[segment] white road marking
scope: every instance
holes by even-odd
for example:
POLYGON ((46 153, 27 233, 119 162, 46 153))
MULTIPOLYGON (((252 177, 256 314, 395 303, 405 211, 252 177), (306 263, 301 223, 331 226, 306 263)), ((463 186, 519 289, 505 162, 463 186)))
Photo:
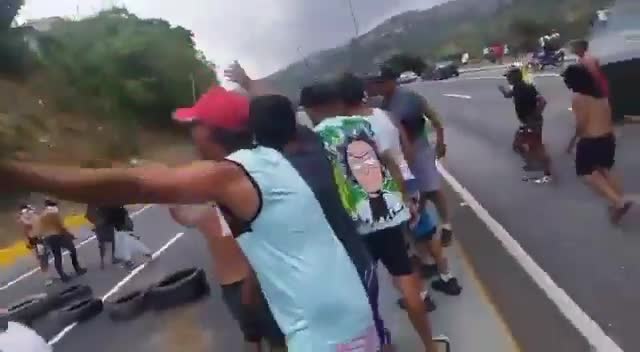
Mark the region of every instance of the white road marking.
POLYGON ((443 96, 455 98, 468 99, 472 99, 472 97, 468 95, 452 94, 443 94, 443 96))
MULTIPOLYGON (((454 79, 434 81, 432 82, 448 83, 464 81, 483 80, 504 80, 506 77, 499 75, 501 76, 489 76, 467 77, 461 77, 454 79)), ((543 73, 541 74, 534 74, 532 78, 556 78, 561 76, 556 73, 543 73)))
MULTIPOLYGON (((145 262, 137 267, 133 270, 113 287, 110 291, 105 294, 101 299, 103 302, 116 293, 126 284, 144 269, 150 262, 145 262)), ((72 323, 64 328, 50 340, 48 341, 48 345, 53 345, 57 343, 75 327, 78 323, 72 323)), ((155 259, 163 253, 167 249, 185 234, 182 232, 178 233, 166 243, 152 255, 152 260, 155 259)))
MULTIPOLYGON (((10 287, 31 276, 41 270, 38 266, 15 279, 0 287, 0 291, 6 290, 10 287)), ((76 245, 76 249, 79 249, 91 241, 95 240, 95 235, 93 235, 76 245)), ((137 216, 146 210, 152 207, 154 205, 146 205, 141 209, 132 213, 130 217, 135 217, 137 216)), ((68 251, 64 251, 61 255, 68 255, 68 251)), ((49 259, 49 263, 53 263, 53 258, 49 259)))
POLYGON ((523 268, 536 284, 540 287, 559 310, 595 349, 596 352, 624 352, 604 331, 601 327, 578 306, 565 291, 556 284, 553 280, 533 259, 507 231, 501 224, 497 222, 481 204, 472 196, 470 192, 455 179, 441 164, 437 163, 438 170, 453 189, 468 205, 478 217, 497 238, 508 252, 523 268))
POLYGON ((569 107, 568 110, 569 111, 573 112, 573 111, 572 107, 569 107))

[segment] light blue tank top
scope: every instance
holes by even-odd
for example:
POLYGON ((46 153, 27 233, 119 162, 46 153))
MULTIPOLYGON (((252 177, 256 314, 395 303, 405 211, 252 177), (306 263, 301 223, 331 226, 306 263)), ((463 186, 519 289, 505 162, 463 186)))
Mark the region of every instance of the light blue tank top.
POLYGON ((226 158, 240 164, 258 187, 261 195, 262 206, 251 226, 251 231, 240 235, 237 240, 257 275, 274 317, 287 339, 288 351, 293 352, 335 352, 337 344, 346 343, 360 336, 373 325, 371 308, 355 267, 326 220, 320 205, 312 191, 288 161, 278 152, 269 148, 257 147, 253 149, 239 150, 226 158))

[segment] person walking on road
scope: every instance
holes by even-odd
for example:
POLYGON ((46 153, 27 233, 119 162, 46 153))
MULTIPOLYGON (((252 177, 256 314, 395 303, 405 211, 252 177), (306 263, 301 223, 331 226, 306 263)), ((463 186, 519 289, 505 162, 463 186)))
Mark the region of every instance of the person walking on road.
POLYGON ((378 345, 372 312, 356 269, 325 218, 321 216, 291 216, 295 214, 322 214, 322 209, 313 193, 289 162, 277 150, 253 145, 253 134, 248 130, 249 102, 245 97, 216 85, 203 95, 193 107, 176 111, 175 119, 191 125, 194 142, 206 160, 175 168, 147 168, 143 167, 88 170, 71 167, 56 167, 9 161, 0 162, 0 191, 23 189, 48 193, 84 203, 113 204, 194 204, 214 202, 234 217, 241 231, 234 235, 253 269, 278 324, 286 337, 289 352, 332 352, 358 349, 364 352, 376 352, 378 345))
MULTIPOLYGON (((403 151, 409 149, 411 144, 409 136, 402 126, 391 118, 388 113, 380 109, 368 107, 364 101, 366 95, 365 90, 365 82, 352 74, 344 74, 338 82, 342 99, 345 106, 347 115, 356 116, 365 116, 371 124, 374 133, 380 136, 386 136, 382 139, 391 143, 383 149, 389 149, 393 155, 402 172, 403 181, 407 190, 414 196, 416 206, 419 207, 420 202, 419 198, 420 194, 416 179, 409 167, 403 151)), ((434 226, 427 229, 417 237, 413 234, 409 234, 413 240, 420 238, 419 243, 415 243, 417 250, 423 254, 428 254, 436 260, 440 278, 431 284, 435 290, 440 291, 448 295, 457 295, 461 294, 461 288, 456 279, 449 270, 448 262, 443 251, 440 239, 435 237, 438 229, 434 226)), ((427 223, 435 225, 425 208, 414 220, 413 224, 414 229, 406 228, 410 232, 414 232, 416 223, 427 223)), ((434 305, 426 295, 424 303, 434 305)))
POLYGON ((286 347, 284 336, 274 319, 249 263, 235 239, 231 229, 220 211, 218 206, 206 205, 175 205, 169 207, 170 214, 176 222, 184 226, 197 228, 206 240, 213 263, 214 273, 220 284, 223 299, 233 317, 239 325, 249 352, 259 352, 263 350, 261 344, 263 340, 268 343, 272 351, 284 351, 286 347))
POLYGON ((625 196, 620 178, 613 170, 615 162, 616 142, 608 99, 604 96, 596 80, 584 65, 575 64, 568 67, 563 74, 564 81, 567 87, 574 92, 572 99, 572 108, 576 121, 576 131, 569 143, 567 150, 570 154, 575 147, 576 154, 575 159, 576 174, 584 179, 587 184, 597 193, 607 199, 609 203, 610 221, 614 224, 618 224, 634 203, 625 200, 625 196))
POLYGON ((390 273, 407 303, 407 313, 427 352, 434 350, 430 322, 425 314, 426 308, 420 293, 420 280, 413 269, 406 250, 403 235, 403 229, 410 217, 410 210, 407 206, 411 199, 405 188, 401 171, 389 147, 390 143, 385 136, 375 134, 369 122, 361 116, 346 116, 339 89, 335 82, 324 82, 315 85, 305 91, 306 96, 301 96, 300 100, 308 115, 316 125, 314 130, 321 138, 328 156, 333 166, 337 185, 341 196, 343 206, 347 212, 356 222, 357 230, 363 238, 375 262, 381 261, 390 273))
POLYGON ((72 264, 78 276, 86 274, 86 269, 82 268, 78 260, 76 248, 73 242, 75 236, 68 231, 64 225, 56 202, 51 200, 46 200, 44 209, 39 218, 38 232, 46 245, 52 252, 54 259, 54 266, 60 278, 63 282, 67 282, 71 279, 64 271, 63 267, 62 250, 65 249, 69 252, 72 264))
POLYGON ((85 216, 89 222, 91 222, 94 226, 94 231, 98 244, 100 260, 100 268, 105 269, 105 259, 107 247, 110 244, 111 254, 111 261, 113 265, 118 263, 115 253, 116 244, 115 239, 115 228, 108 220, 107 216, 109 209, 108 207, 100 207, 96 205, 89 204, 87 207, 85 216))
POLYGON ((45 286, 50 286, 53 282, 49 269, 49 262, 50 252, 42 239, 37 234, 38 230, 37 226, 38 222, 38 215, 34 207, 27 204, 25 204, 20 207, 20 211, 18 221, 22 228, 22 231, 28 248, 32 250, 39 266, 41 272, 45 277, 45 286))
POLYGON ((522 180, 529 181, 533 181, 539 184, 545 184, 553 181, 552 164, 551 159, 548 154, 542 138, 543 124, 543 112, 546 106, 546 101, 533 84, 528 83, 524 81, 521 69, 517 67, 511 67, 505 74, 506 79, 512 88, 508 89, 501 85, 498 88, 505 98, 512 99, 515 107, 517 117, 521 124, 515 135, 513 145, 514 150, 522 155, 525 161, 525 166, 522 168, 527 172, 536 170, 541 164, 543 171, 543 176, 540 178, 532 178, 525 176, 522 180))
POLYGON ((403 127, 410 141, 410 147, 404 149, 406 158, 421 194, 418 214, 426 207, 426 202, 431 201, 435 206, 441 221, 441 240, 443 246, 447 247, 452 244, 453 232, 448 204, 440 182, 440 175, 436 167, 436 160, 444 157, 446 153, 446 146, 444 136, 444 128, 439 116, 423 97, 414 92, 398 87, 397 80, 398 74, 391 68, 383 66, 377 76, 369 79, 369 91, 371 96, 382 95, 382 109, 390 112, 390 116, 395 119, 396 124, 403 127), (433 147, 428 138, 425 118, 429 120, 436 131, 437 137, 436 143, 433 147))

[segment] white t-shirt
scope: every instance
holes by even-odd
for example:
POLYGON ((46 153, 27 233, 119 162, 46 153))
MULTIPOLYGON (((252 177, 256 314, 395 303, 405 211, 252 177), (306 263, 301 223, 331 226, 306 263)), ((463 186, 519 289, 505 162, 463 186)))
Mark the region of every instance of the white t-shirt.
POLYGON ((369 116, 368 119, 376 137, 376 141, 379 152, 383 153, 389 151, 393 154, 396 161, 402 173, 404 180, 409 180, 415 178, 411 172, 402 150, 400 139, 400 135, 398 130, 391 120, 389 115, 384 111, 375 107, 373 110, 373 115, 369 116))
POLYGON ((0 351, 5 352, 53 352, 52 347, 48 345, 44 339, 33 330, 21 324, 14 322, 8 322, 8 327, 6 331, 0 332, 0 351))

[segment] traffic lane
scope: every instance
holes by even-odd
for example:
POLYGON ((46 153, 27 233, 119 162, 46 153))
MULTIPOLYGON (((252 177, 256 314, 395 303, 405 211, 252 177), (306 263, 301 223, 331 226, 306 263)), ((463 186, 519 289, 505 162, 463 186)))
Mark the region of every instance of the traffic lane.
MULTIPOLYGON (((456 104, 430 90, 430 99, 435 108, 444 114, 448 147, 447 164, 453 174, 515 238, 522 246, 550 275, 604 330, 624 347, 640 347, 640 338, 633 330, 635 317, 629 307, 638 306, 640 285, 633 278, 640 274, 636 247, 640 244, 638 233, 638 208, 628 215, 623 228, 614 228, 609 224, 604 203, 576 179, 572 157, 563 152, 567 142, 556 142, 572 134, 572 124, 564 119, 550 119, 545 127, 545 139, 551 152, 558 178, 557 184, 542 187, 521 182, 521 161, 510 150, 512 133, 508 136, 488 123, 471 125, 465 121, 479 120, 481 116, 495 116, 501 114, 498 99, 494 105, 472 109, 460 103, 456 104)), ((637 175, 639 162, 629 155, 640 146, 629 130, 621 137, 618 165, 628 175, 637 175)), ((638 186, 630 182, 632 178, 627 175, 625 184, 630 192, 638 192, 638 186)))
MULTIPOLYGON (((55 292, 69 285, 83 284, 91 287, 95 297, 101 297, 109 291, 129 273, 119 266, 108 265, 104 271, 99 269, 99 259, 97 243, 95 240, 78 249, 79 262, 89 270, 86 275, 74 279, 68 284, 58 284, 45 288, 43 282, 43 276, 39 273, 33 275, 4 290, 0 298, 0 304, 5 306, 20 300, 26 296, 46 292, 55 292)), ((167 209, 160 207, 151 207, 134 219, 135 232, 142 236, 142 240, 153 252, 162 246, 182 228, 174 223, 168 216, 167 209)), ((61 326, 54 311, 33 323, 33 328, 48 341, 65 326, 61 326)), ((65 270, 70 273, 74 270, 71 267, 69 257, 65 255, 64 260, 65 270)))
MULTIPOLYGON (((212 265, 205 241, 197 231, 181 228, 177 231, 186 232, 183 236, 123 287, 113 298, 134 290, 147 288, 175 271, 192 267, 202 268, 206 270, 211 288, 211 295, 197 302, 162 312, 148 311, 138 318, 127 322, 112 322, 105 313, 94 319, 79 325, 55 345, 56 351, 75 352, 113 352, 117 351, 162 352, 188 351, 193 352, 218 351, 241 351, 243 347, 241 334, 222 300, 221 291, 212 270, 212 265)), ((154 221, 163 222, 167 221, 167 216, 157 215, 154 221)))

